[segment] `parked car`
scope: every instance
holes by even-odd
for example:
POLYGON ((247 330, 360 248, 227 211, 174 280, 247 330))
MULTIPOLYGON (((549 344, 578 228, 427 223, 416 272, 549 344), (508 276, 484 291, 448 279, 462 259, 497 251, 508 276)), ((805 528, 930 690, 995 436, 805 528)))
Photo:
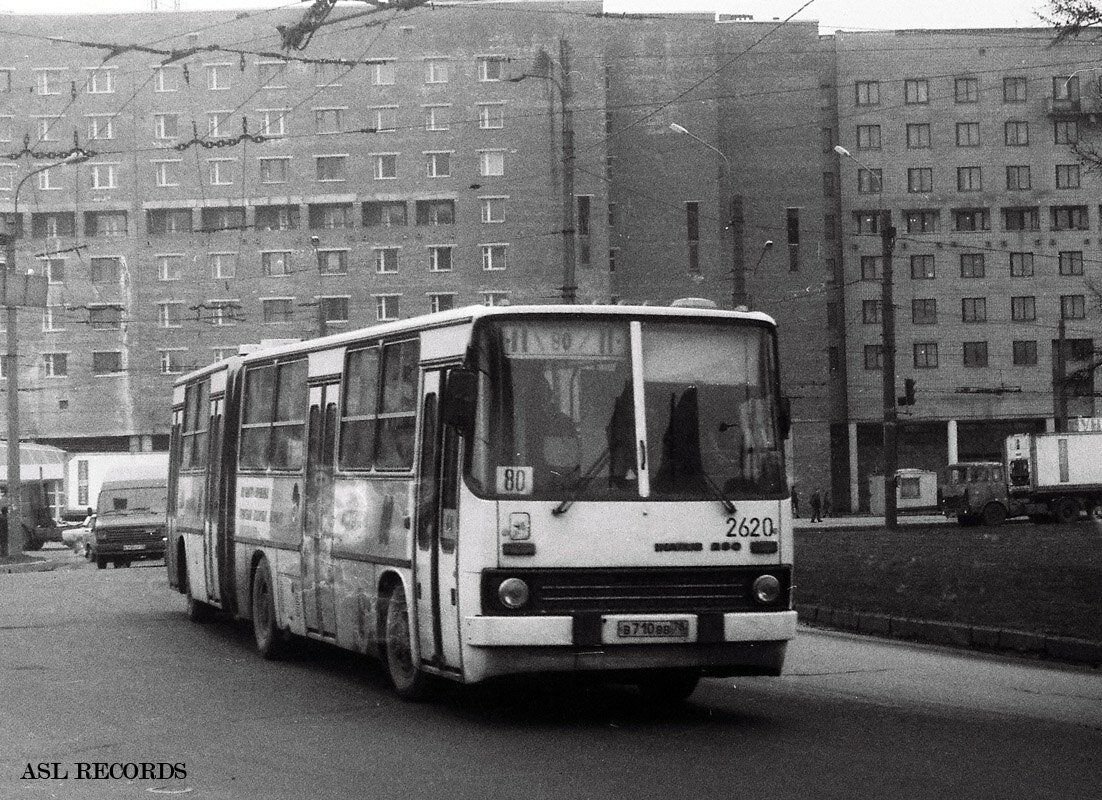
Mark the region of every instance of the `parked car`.
POLYGON ((164 558, 167 499, 167 482, 162 479, 107 480, 102 484, 94 520, 91 525, 88 557, 95 562, 98 568, 104 569, 110 561, 116 568, 127 567, 134 561, 164 558))

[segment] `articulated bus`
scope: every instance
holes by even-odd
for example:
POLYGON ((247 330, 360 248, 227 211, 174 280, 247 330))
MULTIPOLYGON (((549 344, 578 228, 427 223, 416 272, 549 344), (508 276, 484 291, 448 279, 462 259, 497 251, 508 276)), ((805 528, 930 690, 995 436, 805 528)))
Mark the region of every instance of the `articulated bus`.
POLYGON ((506 674, 586 672, 636 686, 655 701, 687 698, 702 675, 779 675, 797 623, 792 604, 792 523, 784 456, 789 411, 779 389, 775 323, 764 314, 692 307, 550 306, 466 307, 232 357, 184 376, 174 387, 167 562, 169 583, 186 596, 189 616, 200 622, 218 609, 251 622, 258 650, 266 659, 282 656, 293 637, 306 637, 380 657, 398 695, 416 699, 441 678, 470 684, 506 674))

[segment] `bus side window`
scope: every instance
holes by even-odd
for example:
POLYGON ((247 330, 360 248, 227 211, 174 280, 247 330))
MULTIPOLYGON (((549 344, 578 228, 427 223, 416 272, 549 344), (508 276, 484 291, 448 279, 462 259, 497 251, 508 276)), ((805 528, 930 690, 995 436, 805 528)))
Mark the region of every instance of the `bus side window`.
POLYGON ((374 347, 350 352, 346 358, 339 450, 339 461, 341 469, 356 470, 371 469, 374 445, 377 408, 379 348, 374 347))
POLYGON ((269 448, 270 424, 273 414, 273 402, 275 391, 275 365, 267 365, 262 367, 251 369, 246 374, 245 383, 240 450, 240 466, 244 469, 266 469, 269 464, 269 448))
POLYGON ((380 469, 410 469, 413 463, 415 432, 419 345, 417 340, 386 345, 383 349, 383 380, 376 446, 376 467, 380 469))
POLYGON ((307 363, 304 359, 279 365, 276 398, 276 408, 273 423, 271 457, 271 466, 276 469, 297 470, 303 466, 305 453, 304 431, 306 418, 307 402, 306 375, 307 363))

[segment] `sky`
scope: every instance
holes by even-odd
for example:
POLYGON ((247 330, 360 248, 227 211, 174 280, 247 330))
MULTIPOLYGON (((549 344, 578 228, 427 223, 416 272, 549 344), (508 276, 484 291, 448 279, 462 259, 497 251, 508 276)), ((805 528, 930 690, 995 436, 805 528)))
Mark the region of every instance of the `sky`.
MULTIPOLYGON (((716 0, 605 0, 605 10, 611 13, 714 12, 748 14, 759 20, 785 19, 803 5, 808 4, 795 18, 818 20, 824 33, 840 28, 848 30, 926 28, 1043 27, 1033 12, 1046 8, 1046 0, 865 0, 716 0)), ((292 0, 0 0, 0 15, 8 13, 68 13, 148 11, 154 1, 161 10, 171 9, 177 1, 183 10, 268 8, 283 5, 305 8, 305 3, 292 0)), ((349 3, 350 7, 363 6, 358 3, 349 3)))

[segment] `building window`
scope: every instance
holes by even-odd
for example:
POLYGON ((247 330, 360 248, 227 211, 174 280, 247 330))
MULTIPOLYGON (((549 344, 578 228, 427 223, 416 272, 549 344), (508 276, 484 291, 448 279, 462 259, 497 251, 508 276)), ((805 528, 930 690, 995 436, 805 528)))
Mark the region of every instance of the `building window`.
POLYGON ((938 346, 936 342, 919 342, 913 344, 913 364, 915 368, 925 368, 930 369, 938 367, 938 346))
MULTIPOLYGON (((92 140, 110 140, 114 138, 114 117, 110 115, 104 115, 100 116, 88 116, 88 138, 92 140)), ((10 118, 8 118, 9 122, 8 135, 8 140, 10 140, 10 118)), ((1 134, 0 138, 4 138, 1 134)))
POLYGON ((927 193, 932 191, 932 168, 908 168, 908 192, 913 193, 927 193))
POLYGON ((1034 340, 1016 340, 1012 342, 1013 358, 1013 364, 1017 366, 1034 366, 1038 364, 1037 353, 1037 342, 1034 340))
POLYGON ((1058 164, 1056 167, 1056 186, 1061 189, 1080 188, 1080 164, 1058 164))
POLYGON ((418 200, 415 205, 416 225, 450 225, 455 223, 455 205, 454 200, 446 199, 438 199, 434 200, 418 200))
POLYGON ((1083 251, 1061 251, 1059 254, 1059 274, 1063 276, 1081 276, 1084 274, 1083 269, 1083 251))
POLYGON ((928 298, 912 299, 912 323, 917 325, 932 324, 937 324, 937 310, 936 299, 928 298))
POLYGON ((208 263, 210 270, 210 274, 213 279, 231 279, 236 277, 237 257, 237 253, 231 252, 224 253, 208 253, 208 263))
MULTIPOLYGON (((55 168, 50 168, 38 173, 38 188, 41 190, 58 190, 63 188, 60 184, 56 182, 56 178, 59 173, 55 168)), ((35 168, 41 166, 36 164, 35 168)))
POLYGON ((147 214, 147 230, 150 235, 157 235, 184 232, 191 232, 193 227, 191 209, 148 209, 147 214))
POLYGON ((317 258, 319 273, 323 275, 343 275, 348 273, 348 250, 317 250, 317 258))
POLYGON ((57 258, 47 258, 42 260, 45 272, 49 285, 57 285, 64 284, 66 276, 65 260, 57 258))
POLYGON ((235 347, 211 347, 213 360, 215 362, 222 361, 237 354, 239 350, 235 347))
POLYGON ((1058 120, 1054 122, 1054 143, 1070 145, 1078 142, 1079 137, 1078 122, 1074 120, 1058 120))
POLYGON ((970 253, 972 254, 961 254, 960 259, 960 273, 962 278, 983 278, 985 275, 985 263, 984 254, 970 253))
POLYGON ((267 277, 280 277, 289 275, 293 272, 291 267, 292 263, 290 251, 270 251, 261 253, 261 262, 262 274, 267 277))
POLYGON ((344 108, 314 108, 315 128, 315 133, 320 134, 333 134, 340 133, 342 129, 344 108))
POLYGON ((315 156, 316 166, 316 179, 320 182, 339 182, 347 180, 347 156, 343 155, 315 156))
POLYGON ((857 211, 852 213, 857 234, 866 235, 877 234, 879 230, 880 211, 857 211))
POLYGON ((504 151, 498 150, 490 151, 479 151, 479 174, 482 176, 500 176, 504 175, 504 151))
POLYGON ((1012 252, 1009 254, 1010 262, 1010 273, 1011 277, 1032 277, 1034 273, 1034 262, 1033 253, 1029 252, 1012 252))
POLYGON ((1086 206, 1053 206, 1051 210, 1051 229, 1057 231, 1064 230, 1089 230, 1089 220, 1086 206))
POLYGON ((1007 121, 1004 127, 1006 146, 1028 146, 1029 142, 1029 123, 1025 121, 1007 121))
POLYGON ((424 107, 424 122, 426 131, 447 131, 450 127, 450 105, 434 105, 424 107))
POLYGON ((1032 321, 1036 320, 1036 298, 1033 296, 1015 296, 1011 298, 1011 319, 1014 321, 1032 321))
POLYGON ((881 301, 877 300, 869 300, 867 299, 862 301, 862 320, 863 324, 879 324, 882 322, 881 315, 881 301))
POLYGON ((179 171, 181 162, 178 160, 170 161, 154 161, 153 164, 155 175, 155 182, 158 187, 172 187, 180 185, 180 180, 179 171))
POLYGON ((225 90, 229 89, 231 85, 230 80, 232 65, 228 64, 210 64, 205 66, 207 81, 207 86, 209 90, 225 90))
POLYGON ((486 244, 480 246, 482 263, 482 269, 488 271, 503 270, 507 268, 507 244, 486 244))
POLYGON ((480 296, 482 300, 482 304, 488 306, 501 306, 509 304, 509 292, 480 292, 480 296))
POLYGON ((373 248, 373 259, 376 273, 382 274, 395 273, 399 272, 399 248, 393 247, 386 247, 384 248, 373 248))
POLYGON ((287 88, 286 74, 288 65, 286 61, 274 61, 270 62, 257 62, 258 79, 262 88, 267 89, 272 89, 287 88))
POLYGON ((208 112, 207 117, 208 129, 206 134, 210 137, 220 137, 229 133, 228 126, 230 118, 231 112, 225 111, 208 112))
POLYGON ((1008 231, 1035 231, 1040 229, 1039 220, 1039 211, 1037 207, 1022 207, 1018 208, 1002 208, 1004 229, 1008 231))
POLYGON ((976 103, 979 99, 978 78, 966 77, 968 78, 956 78, 954 82, 954 98, 956 103, 976 103))
MULTIPOLYGON (((299 205, 270 205, 270 206, 256 206, 254 223, 255 229, 265 231, 294 230, 299 227, 299 205)), ((312 216, 315 207, 311 205, 310 210, 312 216)))
POLYGON ((451 173, 451 152, 447 151, 425 153, 426 176, 431 178, 440 177, 450 177, 451 173))
POLYGON ((1005 103, 1024 103, 1027 99, 1027 78, 1023 77, 1006 77, 1003 82, 1003 94, 1005 103))
POLYGON ((435 293, 429 295, 429 306, 430 312, 438 312, 448 310, 455 308, 455 295, 451 293, 435 293))
POLYGON ((398 319, 400 311, 399 305, 400 295, 375 295, 376 315, 377 321, 389 321, 398 319))
POLYGON ((38 95, 56 95, 61 94, 65 84, 65 70, 61 69, 39 69, 35 70, 36 80, 36 87, 38 95))
POLYGON ((927 79, 908 79, 904 81, 905 104, 927 104, 929 101, 929 89, 927 79))
POLYGON ((68 374, 68 355, 65 353, 43 353, 43 372, 45 377, 66 377, 68 374))
POLYGON ((350 298, 345 296, 339 297, 319 297, 319 302, 321 318, 328 324, 336 324, 349 322, 349 308, 350 298))
POLYGON ((122 237, 127 236, 127 211, 98 211, 96 212, 85 212, 85 232, 86 236, 122 237))
POLYGON ((908 233, 933 233, 939 231, 939 212, 936 210, 909 210, 904 212, 906 216, 907 229, 908 233))
POLYGON ((440 58, 427 58, 425 61, 425 83, 447 83, 449 80, 449 63, 446 59, 440 58))
POLYGON ((406 205, 404 201, 369 201, 363 203, 362 216, 362 224, 366 227, 391 227, 407 225, 407 216, 406 205))
POLYGON ((285 136, 287 132, 286 125, 286 115, 290 109, 261 109, 257 111, 261 114, 261 134, 268 137, 281 137, 285 136))
POLYGON ((184 307, 183 303, 176 302, 158 303, 158 325, 162 328, 177 328, 182 326, 184 307))
POLYGON ((173 254, 167 255, 159 255, 155 256, 158 278, 161 281, 179 281, 182 277, 183 255, 173 254))
POLYGON ((484 197, 480 198, 481 212, 481 221, 484 223, 501 223, 505 222, 505 204, 506 198, 500 197, 484 197))
MULTIPOLYGON (((10 115, 2 115, 0 118, 0 141, 11 142, 14 136, 13 129, 13 122, 14 118, 10 115)), ((91 135, 92 131, 92 124, 91 120, 89 124, 90 132, 90 138, 98 138, 91 135)))
POLYGON ((452 266, 453 260, 452 255, 453 247, 449 245, 443 246, 431 246, 428 248, 429 252, 429 269, 433 272, 448 272, 452 270, 452 266))
POLYGON ((925 280, 931 280, 936 277, 935 264, 935 260, 933 255, 912 255, 910 258, 910 271, 912 279, 925 280))
POLYGON ((858 191, 862 194, 872 194, 881 193, 883 184, 881 169, 873 169, 859 168, 857 173, 858 177, 858 191))
POLYGON ((187 351, 180 349, 163 349, 158 351, 161 374, 176 374, 183 373, 186 369, 184 359, 187 351))
POLYGON ((180 72, 179 68, 170 66, 154 67, 154 91, 159 92, 174 92, 179 90, 179 84, 180 72))
POLYGON ((978 122, 963 122, 956 124, 956 145, 962 147, 974 147, 980 145, 980 128, 978 122))
POLYGON ((373 179, 393 179, 397 178, 397 154, 372 154, 371 157, 373 169, 373 179))
POLYGON ((94 375, 105 375, 119 373, 123 371, 122 362, 122 353, 119 351, 94 351, 92 354, 92 371, 94 375))
POLYGON ((393 132, 397 130, 398 126, 398 106, 383 106, 369 109, 369 115, 376 133, 393 132))
POLYGON ((117 164, 94 164, 89 166, 90 174, 91 188, 97 190, 117 188, 117 164))
POLYGON ((479 82, 500 81, 503 79, 506 59, 499 56, 482 56, 477 58, 478 78, 479 82))
POLYGON ((331 63, 316 63, 314 66, 314 81, 316 87, 332 87, 341 86, 340 79, 352 68, 341 64, 331 63))
POLYGON ((233 185, 234 181, 233 170, 235 159, 228 158, 224 159, 208 159, 208 165, 210 185, 233 185))
POLYGON ((53 238, 65 236, 74 236, 76 227, 75 214, 71 212, 37 212, 32 214, 32 236, 36 238, 53 238))
POLYGON ((881 149, 881 126, 877 125, 858 125, 856 129, 857 150, 877 150, 881 149))
POLYGON ((90 325, 93 330, 117 330, 122 328, 122 309, 120 306, 110 305, 108 306, 93 306, 89 307, 89 317, 90 325))
POLYGON ((880 101, 879 81, 859 81, 855 83, 855 104, 859 106, 879 105, 880 101))
POLYGON ((990 229, 990 221, 989 210, 985 208, 967 208, 952 210, 954 225, 954 230, 964 232, 985 231, 990 229))
POLYGON ((114 93, 114 69, 106 68, 94 68, 89 70, 89 75, 86 84, 88 93, 95 94, 105 94, 114 93))
POLYGON ((217 327, 227 327, 236 325, 238 318, 238 311, 241 305, 235 300, 210 300, 205 306, 209 310, 211 324, 217 327))
POLYGON ((380 86, 385 85, 393 85, 395 82, 395 63, 392 61, 380 61, 371 63, 369 67, 372 85, 380 86))
POLYGON ((861 279, 867 281, 877 281, 881 280, 882 274, 882 257, 878 256, 861 256, 860 262, 861 266, 861 279))
POLYGON ((245 209, 241 207, 223 206, 225 207, 210 207, 201 209, 201 232, 212 232, 236 230, 243 230, 245 226, 245 209))
POLYGON ((967 297, 962 299, 962 322, 971 323, 981 323, 987 321, 986 304, 986 298, 978 297, 967 297))
POLYGON ((504 103, 479 103, 478 110, 479 128, 484 130, 489 129, 504 129, 504 103))
POLYGON ((985 341, 973 341, 971 342, 963 342, 963 365, 967 367, 988 367, 988 343, 985 341))
POLYGON ((912 123, 906 125, 906 135, 907 147, 910 149, 925 149, 931 147, 931 126, 927 123, 912 123))
POLYGON ((292 298, 269 298, 261 300, 262 308, 262 320, 263 324, 280 324, 292 322, 294 311, 292 298))
POLYGON ((273 184, 288 183, 290 158, 259 158, 260 183, 265 184, 273 184))
POLYGON ((957 188, 959 192, 975 192, 982 191, 982 168, 978 167, 957 167, 957 188))
POLYGON ((1060 299, 1061 309, 1061 318, 1066 320, 1071 319, 1085 319, 1085 299, 1084 295, 1062 295, 1060 299))
POLYGON ((179 137, 179 115, 174 113, 153 114, 154 137, 158 139, 174 139, 179 137))
POLYGON ((1030 166, 1006 166, 1006 188, 1009 190, 1027 190, 1031 188, 1031 179, 1030 166))
POLYGON ((883 370, 883 350, 882 345, 864 345, 864 368, 867 370, 883 370))

